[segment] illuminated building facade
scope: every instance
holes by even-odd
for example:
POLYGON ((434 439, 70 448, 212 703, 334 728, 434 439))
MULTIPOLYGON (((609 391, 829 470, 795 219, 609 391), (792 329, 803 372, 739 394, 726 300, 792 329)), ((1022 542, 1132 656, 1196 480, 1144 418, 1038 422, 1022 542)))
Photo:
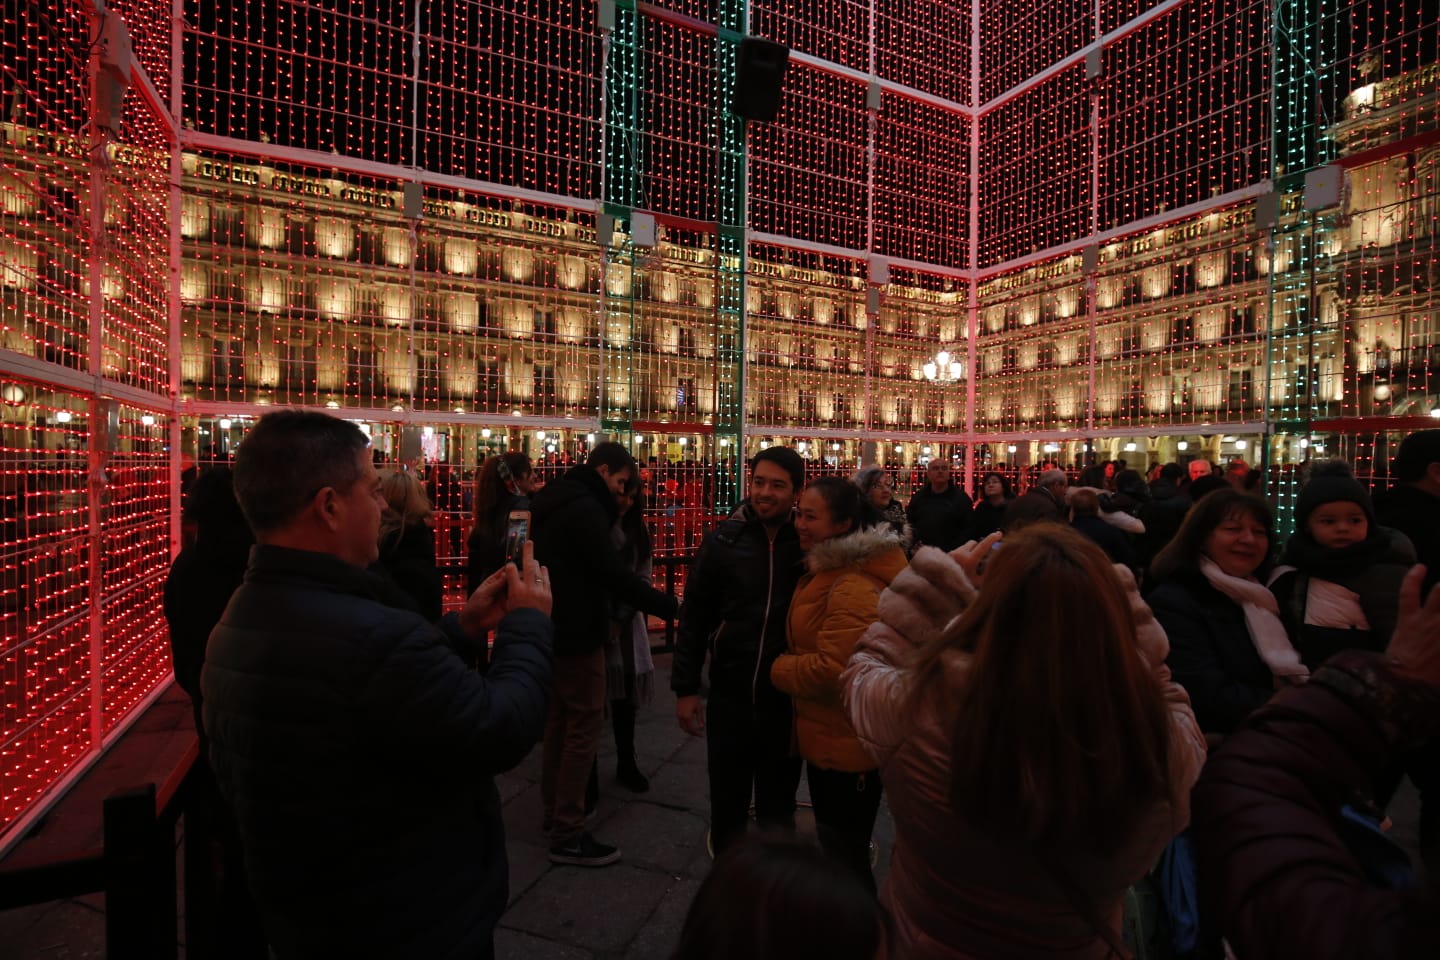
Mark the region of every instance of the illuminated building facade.
POLYGON ((169 674, 158 591, 179 533, 179 475, 190 463, 229 455, 254 417, 281 403, 336 410, 363 423, 387 458, 473 466, 489 450, 578 457, 600 434, 618 437, 677 485, 667 509, 707 517, 736 501, 739 457, 770 443, 796 443, 824 470, 881 460, 898 468, 904 496, 916 465, 939 455, 1025 479, 1042 461, 1243 459, 1264 469, 1283 509, 1302 461, 1338 453, 1378 471, 1398 438, 1440 413, 1436 234, 1440 203, 1440 29, 1421 1, 1208 0, 979 0, 672 0, 579 4, 550 0, 272 2, 236 5, 125 0, 110 7, 127 26, 134 59, 121 62, 85 5, 21 1, 6 22, 0 124, 0 690, 0 846, 14 838, 169 674), (780 116, 747 126, 728 111, 737 39, 748 30, 792 47, 780 116))

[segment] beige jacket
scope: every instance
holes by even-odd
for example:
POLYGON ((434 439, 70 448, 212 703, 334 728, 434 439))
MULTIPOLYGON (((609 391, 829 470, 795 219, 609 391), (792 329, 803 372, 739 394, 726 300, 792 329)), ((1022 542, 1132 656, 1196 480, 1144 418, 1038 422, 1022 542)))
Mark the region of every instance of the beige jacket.
MULTIPOLYGON (((933 690, 918 706, 910 701, 912 675, 904 665, 913 651, 936 637, 972 600, 976 591, 957 562, 939 550, 923 547, 880 598, 879 621, 864 634, 842 678, 845 706, 859 738, 878 763, 896 828, 895 849, 881 896, 894 918, 897 936, 890 955, 908 960, 999 960, 1024 957, 1104 958, 1109 950, 1032 854, 958 819, 948 799, 951 776, 948 760, 954 698, 945 690, 933 690)), ((1123 892, 1151 868, 1168 840, 1189 823, 1189 792, 1205 760, 1205 744, 1183 689, 1172 681, 1164 664, 1169 642, 1141 599, 1127 570, 1116 568, 1130 588, 1143 652, 1171 708, 1170 796, 1136 822, 1129 842, 1105 859, 1065 860, 1065 869, 1118 932, 1123 892)), ((968 678, 970 656, 954 650, 943 660, 948 690, 962 689, 968 678)))

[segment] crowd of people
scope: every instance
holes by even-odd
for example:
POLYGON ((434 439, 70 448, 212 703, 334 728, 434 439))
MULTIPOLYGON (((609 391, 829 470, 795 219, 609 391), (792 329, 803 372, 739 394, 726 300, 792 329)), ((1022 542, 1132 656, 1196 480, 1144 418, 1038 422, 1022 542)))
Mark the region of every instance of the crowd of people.
POLYGON ((1170 922, 1172 952, 1200 957, 1410 957, 1440 951, 1440 905, 1423 872, 1440 868, 1440 591, 1440 430, 1409 436, 1392 464, 1396 486, 1376 502, 1344 462, 1314 463, 1295 503, 1295 533, 1282 544, 1255 471, 1194 461, 1139 472, 1115 462, 1072 475, 1049 466, 1017 497, 1005 472, 983 475, 972 500, 937 458, 904 506, 890 467, 818 476, 795 449, 771 445, 748 462, 745 501, 705 535, 686 579, 683 604, 653 586, 646 467, 613 442, 541 484, 542 471, 519 452, 486 459, 469 489, 468 599, 443 617, 430 497, 411 472, 375 469, 363 432, 326 414, 283 411, 261 418, 228 470, 202 476, 186 505, 197 536, 177 560, 165 595, 179 682, 192 694, 215 786, 207 801, 219 831, 234 923, 250 922, 277 956, 488 957, 507 887, 503 821, 493 778, 541 746, 543 823, 552 863, 600 869, 623 857, 586 827, 603 781, 596 761, 608 711, 617 745, 616 783, 638 793, 650 786, 635 757, 635 716, 655 691, 647 617, 679 620, 670 680, 679 727, 706 740, 712 870, 693 902, 674 957, 1127 958, 1139 947, 1123 910, 1137 884, 1153 883, 1170 922), (1420 862, 1412 865, 1384 833, 1384 809, 1406 775, 1421 791, 1420 862), (883 796, 896 825, 889 869, 877 890, 871 837, 883 796), (819 846, 796 839, 797 793, 806 780, 819 846), (517 515, 529 539, 517 550, 517 515))

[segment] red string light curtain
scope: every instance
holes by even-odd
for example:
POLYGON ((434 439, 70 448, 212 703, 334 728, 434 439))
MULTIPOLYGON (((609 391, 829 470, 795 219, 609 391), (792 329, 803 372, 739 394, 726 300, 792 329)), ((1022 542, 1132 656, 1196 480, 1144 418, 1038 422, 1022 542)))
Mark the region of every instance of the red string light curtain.
POLYGON ((857 250, 866 248, 866 167, 867 123, 864 84, 792 62, 785 76, 785 93, 775 122, 750 127, 750 226, 756 230, 857 250))
POLYGON ((980 194, 979 264, 983 268, 1081 238, 1091 230, 1092 145, 1089 87, 1083 63, 1071 67, 984 114, 980 120, 980 160, 978 189, 980 194))
MULTIPOLYGON (((170 560, 171 490, 166 407, 170 382, 170 162, 175 138, 150 99, 131 93, 117 118, 108 118, 90 94, 91 55, 116 55, 104 42, 121 10, 91 19, 81 6, 24 4, 5 21, 3 142, 0 146, 0 299, 6 372, 0 375, 0 755, 0 828, 9 824, 89 753, 170 674, 170 661, 158 590, 170 560), (100 120, 113 119, 116 130, 102 130, 100 120)), ((136 59, 168 76, 168 57, 160 57, 160 32, 168 29, 168 10, 130 3, 136 59)), ((122 73, 104 81, 122 84, 131 78, 122 73)))
POLYGON ((1263 0, 1222 0, 1182 5, 1105 49, 1103 77, 1099 81, 1099 171, 1098 228, 1104 230, 1226 193, 1263 181, 1270 171, 1269 89, 1267 3, 1263 0))
POLYGON ((877 116, 873 214, 874 252, 939 266, 968 267, 970 180, 956 159, 970 156, 971 120, 963 114, 899 95, 886 97, 884 110, 877 116))
POLYGON ((874 69, 878 76, 959 104, 971 105, 971 72, 972 32, 970 3, 941 0, 874 0, 875 18, 874 69))

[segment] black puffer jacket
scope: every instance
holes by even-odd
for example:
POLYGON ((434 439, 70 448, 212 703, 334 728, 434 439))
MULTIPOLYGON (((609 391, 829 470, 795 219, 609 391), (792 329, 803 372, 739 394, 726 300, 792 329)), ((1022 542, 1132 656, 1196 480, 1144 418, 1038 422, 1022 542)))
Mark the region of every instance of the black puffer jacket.
POLYGON ((619 509, 603 477, 591 467, 582 464, 540 490, 532 500, 532 531, 537 560, 548 567, 554 596, 555 648, 556 655, 583 655, 600 649, 608 638, 611 603, 618 601, 648 614, 674 619, 677 601, 626 566, 610 535, 619 509))
POLYGON ((1181 574, 1160 584, 1145 599, 1169 638, 1170 648, 1166 661, 1176 682, 1182 685, 1190 696, 1193 709, 1203 733, 1230 734, 1248 715, 1270 699, 1275 685, 1269 668, 1253 646, 1241 606, 1213 587, 1203 575, 1195 572, 1181 574))
POLYGON ((770 684, 770 665, 787 649, 786 624, 791 598, 804 571, 802 551, 792 523, 771 530, 752 515, 748 506, 744 507, 706 536, 688 575, 672 667, 671 688, 680 697, 699 693, 702 669, 709 652, 711 696, 754 702, 779 695, 770 684))
POLYGON ((494 928, 507 900, 508 870, 499 800, 492 777, 520 762, 543 733, 550 676, 551 623, 536 610, 515 611, 501 620, 489 675, 468 671, 454 649, 465 644, 453 614, 436 626, 401 608, 391 584, 330 555, 263 545, 254 548, 245 578, 211 637, 202 678, 212 763, 222 793, 236 814, 252 886, 270 942, 282 960, 322 956, 468 958, 490 956, 494 928))

